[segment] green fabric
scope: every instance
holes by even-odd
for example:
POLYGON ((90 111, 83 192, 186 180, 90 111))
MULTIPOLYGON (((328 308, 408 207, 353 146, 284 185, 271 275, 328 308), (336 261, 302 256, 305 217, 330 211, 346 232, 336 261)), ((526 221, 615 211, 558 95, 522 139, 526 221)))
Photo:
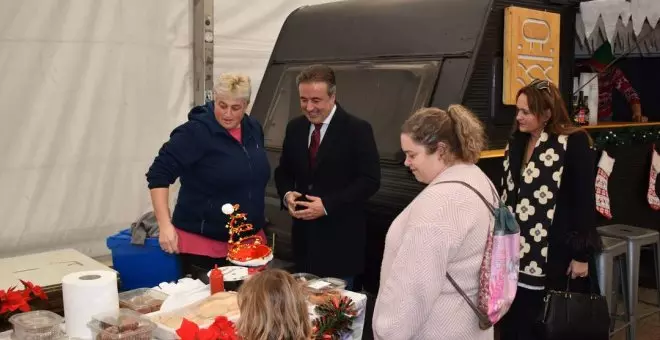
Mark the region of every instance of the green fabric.
POLYGON ((609 64, 615 59, 612 50, 610 43, 606 41, 606 42, 601 45, 594 53, 592 57, 592 60, 604 65, 608 65, 609 64))

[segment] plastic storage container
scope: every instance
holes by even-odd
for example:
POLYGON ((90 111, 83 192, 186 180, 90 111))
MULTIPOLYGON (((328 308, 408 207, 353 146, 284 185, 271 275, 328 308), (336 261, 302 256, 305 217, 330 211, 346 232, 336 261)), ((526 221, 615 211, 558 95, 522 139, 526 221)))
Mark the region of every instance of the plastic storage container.
POLYGON ((138 288, 153 287, 157 286, 162 282, 177 281, 181 275, 181 270, 178 259, 176 255, 166 253, 161 249, 157 238, 146 238, 144 246, 134 245, 131 244, 131 233, 130 229, 126 229, 117 234, 108 237, 106 243, 108 248, 112 251, 113 268, 118 271, 121 284, 121 290, 125 291, 138 288))
POLYGON ((33 311, 16 314, 9 318, 9 322, 13 325, 13 339, 20 340, 56 340, 65 338, 61 325, 64 320, 62 317, 52 312, 39 310, 40 311, 33 311))
POLYGON ((142 314, 146 314, 159 311, 163 303, 168 296, 166 293, 156 290, 148 288, 140 288, 128 291, 119 294, 119 304, 120 308, 127 308, 142 314))
POLYGON ((335 297, 340 298, 342 293, 346 286, 346 282, 340 279, 327 277, 308 281, 306 288, 308 293, 308 300, 314 304, 322 304, 330 300, 335 297))
POLYGON ((151 340, 156 324, 146 318, 142 317, 138 312, 123 308, 116 311, 93 316, 88 325, 93 334, 92 340, 112 340, 116 339, 133 340, 151 340))
POLYGON ((158 328, 154 332, 155 337, 159 339, 178 339, 176 331, 181 325, 184 318, 195 323, 201 328, 206 328, 210 326, 218 316, 224 316, 232 322, 236 322, 240 316, 240 311, 236 292, 226 292, 228 291, 214 294, 184 307, 164 312, 156 312, 145 316, 157 324, 158 328))
POLYGON ((320 278, 317 276, 312 274, 306 273, 296 273, 291 275, 298 281, 302 282, 306 284, 309 281, 317 280, 320 278))

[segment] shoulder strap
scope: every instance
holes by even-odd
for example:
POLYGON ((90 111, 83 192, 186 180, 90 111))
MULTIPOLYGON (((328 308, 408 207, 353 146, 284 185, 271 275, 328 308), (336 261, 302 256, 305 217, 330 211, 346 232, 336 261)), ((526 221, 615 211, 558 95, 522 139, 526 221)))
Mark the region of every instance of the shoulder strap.
POLYGON ((464 299, 477 316, 478 317, 481 329, 488 329, 491 325, 490 321, 487 315, 482 312, 478 308, 461 288, 449 273, 446 273, 446 277, 452 285, 459 293, 464 299))
MULTIPOLYGON (((453 183, 460 184, 466 187, 472 191, 479 196, 484 203, 489 209, 494 214, 494 210, 499 207, 490 202, 476 189, 469 184, 465 182, 461 181, 442 181, 434 184, 435 185, 446 183, 453 183)), ((499 196, 495 190, 492 186, 490 186, 492 197, 493 195, 493 201, 498 202, 499 202, 499 196)))
MULTIPOLYGON (((447 271, 446 277, 452 285, 464 299, 477 316, 479 320, 479 325, 481 329, 489 329, 492 325, 487 315, 482 312, 471 300, 448 272, 447 271)), ((473 187, 467 183, 462 181, 443 181, 433 184, 452 183, 460 184, 468 188, 479 196, 484 203, 493 214, 497 207, 490 202, 477 190, 473 187)), ((499 197, 497 193, 494 188, 490 186, 494 201, 499 201, 499 197)))

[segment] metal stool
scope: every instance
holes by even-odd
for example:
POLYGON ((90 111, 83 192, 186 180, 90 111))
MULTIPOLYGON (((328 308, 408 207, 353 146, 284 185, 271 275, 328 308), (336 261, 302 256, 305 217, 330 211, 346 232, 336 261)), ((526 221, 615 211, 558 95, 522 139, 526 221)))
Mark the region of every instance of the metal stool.
MULTIPOLYGON (((596 259, 598 280, 601 291, 601 295, 605 296, 608 304, 611 316, 617 316, 618 294, 621 284, 625 280, 626 275, 621 262, 626 260, 627 250, 627 243, 623 240, 609 237, 601 236, 603 247, 602 252, 597 255, 596 259)), ((626 322, 623 327, 615 330, 615 318, 612 318, 610 329, 610 333, 613 334, 624 328, 629 328, 630 324, 629 312, 625 311, 626 322)), ((624 284, 623 289, 623 295, 624 303, 627 302, 626 288, 624 284)))
MULTIPOLYGON (((644 316, 636 316, 636 310, 638 302, 639 276, 640 255, 642 247, 647 246, 651 246, 654 252, 655 269, 656 281, 660 287, 660 233, 654 230, 619 224, 599 227, 598 231, 600 235, 626 240, 628 249, 626 265, 627 279, 625 282, 628 297, 627 306, 630 324, 629 329, 629 339, 636 339, 636 329, 637 319, 644 316)), ((660 289, 658 289, 658 303, 660 306, 660 289)))

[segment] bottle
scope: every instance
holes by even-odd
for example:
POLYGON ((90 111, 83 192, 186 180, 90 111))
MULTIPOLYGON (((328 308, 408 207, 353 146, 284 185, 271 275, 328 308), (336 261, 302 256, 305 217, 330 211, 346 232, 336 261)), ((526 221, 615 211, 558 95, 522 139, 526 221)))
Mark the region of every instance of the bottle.
POLYGON ((589 103, 588 99, 589 97, 585 95, 584 97, 583 104, 584 104, 583 111, 584 117, 582 126, 583 125, 589 125, 589 120, 590 110, 588 104, 589 103))
POLYGON ((224 278, 221 270, 218 269, 217 264, 216 264, 214 269, 212 269, 209 278, 210 287, 211 291, 211 295, 216 294, 216 293, 225 291, 224 286, 224 278))
POLYGON ((574 117, 573 119, 576 124, 582 126, 582 125, 586 125, 585 120, 586 120, 585 115, 585 107, 587 111, 588 109, 585 104, 584 96, 584 92, 583 91, 579 91, 578 101, 577 106, 574 112, 574 117))

